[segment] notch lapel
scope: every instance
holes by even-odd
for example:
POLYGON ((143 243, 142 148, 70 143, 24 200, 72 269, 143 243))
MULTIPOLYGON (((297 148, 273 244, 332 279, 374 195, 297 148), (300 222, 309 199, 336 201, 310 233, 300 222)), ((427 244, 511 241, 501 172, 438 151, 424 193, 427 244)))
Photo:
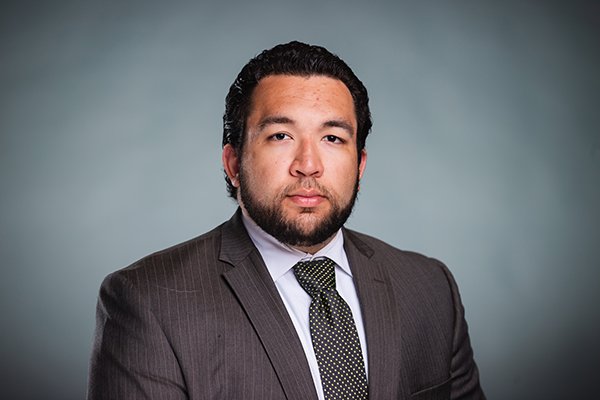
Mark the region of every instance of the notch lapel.
POLYGON ((241 220, 241 213, 239 209, 233 218, 223 226, 220 260, 230 264, 235 267, 224 273, 224 278, 229 284, 252 324, 267 354, 278 377, 288 400, 318 399, 306 358, 300 341, 286 309, 259 253, 248 236, 241 220))
POLYGON ((344 245, 349 264, 352 271, 361 308, 366 335, 369 372, 368 377, 369 399, 381 399, 396 398, 402 384, 400 361, 401 357, 400 326, 395 304, 394 296, 389 277, 382 266, 373 259, 374 250, 350 231, 344 228, 344 245))

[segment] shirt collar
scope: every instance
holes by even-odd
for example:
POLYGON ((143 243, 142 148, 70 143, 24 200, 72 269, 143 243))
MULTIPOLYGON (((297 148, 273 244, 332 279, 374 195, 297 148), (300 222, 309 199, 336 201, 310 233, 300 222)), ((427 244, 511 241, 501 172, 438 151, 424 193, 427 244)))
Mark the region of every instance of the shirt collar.
POLYGON ((320 257, 327 257, 334 261, 339 268, 348 275, 353 276, 347 263, 344 248, 344 238, 341 228, 337 231, 333 239, 322 249, 313 255, 294 248, 279 241, 259 227, 243 210, 242 219, 248 233, 252 241, 259 251, 274 282, 286 273, 298 262, 302 260, 310 260, 320 257))

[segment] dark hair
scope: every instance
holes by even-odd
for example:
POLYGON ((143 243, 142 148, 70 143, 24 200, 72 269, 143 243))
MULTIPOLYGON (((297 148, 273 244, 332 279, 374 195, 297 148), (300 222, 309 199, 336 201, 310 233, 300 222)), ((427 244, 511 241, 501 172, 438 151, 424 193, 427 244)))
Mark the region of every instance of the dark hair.
MULTIPOLYGON (((249 112, 251 97, 254 89, 262 78, 272 75, 289 75, 304 76, 321 75, 331 77, 342 81, 348 88, 353 98, 357 121, 357 146, 360 162, 360 153, 365 146, 366 139, 372 127, 367 90, 348 65, 337 56, 323 47, 293 41, 286 44, 281 44, 264 51, 250 61, 244 66, 231 86, 227 95, 225 111, 223 118, 223 138, 222 145, 230 144, 235 149, 237 156, 241 158, 245 134, 245 125, 249 112)), ((237 195, 237 188, 233 186, 229 178, 225 175, 229 195, 235 199, 237 195)))

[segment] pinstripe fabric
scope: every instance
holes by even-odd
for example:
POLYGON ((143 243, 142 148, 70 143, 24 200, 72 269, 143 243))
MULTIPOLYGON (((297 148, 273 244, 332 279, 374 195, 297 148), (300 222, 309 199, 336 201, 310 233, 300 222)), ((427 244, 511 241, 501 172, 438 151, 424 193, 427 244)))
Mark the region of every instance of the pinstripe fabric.
MULTIPOLYGON (((88 399, 303 399, 317 399, 303 350, 286 310, 259 254, 247 236, 238 211, 231 220, 205 235, 149 256, 107 277, 101 286, 97 310, 97 322, 90 367, 88 399)), ((483 399, 456 285, 448 271, 441 263, 413 253, 401 252, 375 239, 345 229, 345 249, 355 278, 366 330, 369 355, 369 381, 370 399, 483 399)))

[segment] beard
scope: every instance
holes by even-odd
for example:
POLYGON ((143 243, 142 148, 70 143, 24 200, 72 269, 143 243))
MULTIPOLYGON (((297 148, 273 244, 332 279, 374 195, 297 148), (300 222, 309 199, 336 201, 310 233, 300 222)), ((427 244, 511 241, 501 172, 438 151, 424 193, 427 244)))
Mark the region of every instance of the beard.
POLYGON ((239 188, 241 200, 248 214, 259 227, 282 243, 292 246, 307 247, 318 245, 324 242, 335 234, 344 224, 351 214, 358 195, 359 183, 358 172, 356 178, 352 195, 345 204, 341 202, 313 178, 303 178, 297 184, 289 185, 282 190, 279 195, 267 202, 258 200, 250 188, 252 186, 241 167, 239 173, 239 188), (289 218, 285 216, 282 204, 288 194, 301 187, 317 189, 321 194, 327 198, 331 206, 331 210, 324 217, 319 217, 311 207, 301 208, 300 215, 295 218, 289 218))

